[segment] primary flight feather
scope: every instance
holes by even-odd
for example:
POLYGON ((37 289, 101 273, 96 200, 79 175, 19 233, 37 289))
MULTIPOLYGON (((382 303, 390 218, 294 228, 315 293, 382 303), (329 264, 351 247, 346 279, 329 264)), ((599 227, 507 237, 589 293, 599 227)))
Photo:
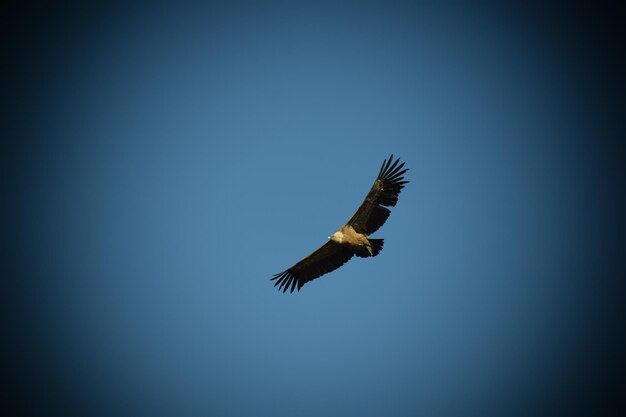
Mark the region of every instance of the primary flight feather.
POLYGON ((363 202, 348 222, 333 234, 325 244, 290 268, 276 275, 270 280, 276 280, 275 286, 279 286, 279 290, 292 292, 297 288, 299 292, 302 286, 306 283, 340 267, 355 255, 359 257, 374 257, 383 249, 384 239, 372 239, 368 237, 381 227, 389 217, 390 211, 387 207, 392 207, 397 204, 399 193, 408 181, 405 181, 403 175, 409 169, 402 169, 406 163, 399 164, 399 158, 394 161, 392 154, 389 159, 385 160, 371 189, 363 202))

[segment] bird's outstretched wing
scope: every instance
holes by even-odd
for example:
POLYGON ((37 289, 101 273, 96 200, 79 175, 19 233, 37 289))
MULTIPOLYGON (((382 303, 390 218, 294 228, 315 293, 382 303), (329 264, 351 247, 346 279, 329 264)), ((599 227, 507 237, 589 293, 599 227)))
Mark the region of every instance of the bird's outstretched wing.
POLYGON ((290 293, 297 287, 298 292, 303 284, 334 270, 340 267, 348 261, 354 255, 354 251, 331 240, 325 243, 325 244, 290 268, 280 273, 276 274, 272 280, 276 280, 275 286, 279 285, 279 290, 287 291, 291 287, 290 293))
POLYGON ((403 175, 409 169, 402 169, 405 163, 398 164, 400 161, 399 157, 394 163, 392 154, 389 159, 384 161, 381 167, 377 178, 365 199, 354 215, 350 219, 347 224, 351 225, 357 232, 368 235, 373 233, 383 225, 389 216, 390 210, 386 206, 395 206, 397 202, 400 191, 409 181, 405 181, 403 175))

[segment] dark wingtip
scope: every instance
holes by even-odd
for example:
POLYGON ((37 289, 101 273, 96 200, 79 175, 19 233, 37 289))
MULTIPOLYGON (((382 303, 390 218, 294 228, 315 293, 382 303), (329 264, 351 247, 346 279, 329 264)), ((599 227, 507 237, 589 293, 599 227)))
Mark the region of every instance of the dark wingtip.
POLYGON ((281 292, 286 293, 289 289, 291 294, 297 288, 299 292, 302 285, 299 279, 288 270, 282 272, 274 275, 273 278, 270 278, 270 281, 276 280, 273 287, 278 287, 278 292, 283 291, 281 292))
POLYGON ((379 171, 379 173, 378 177, 379 177, 383 176, 385 172, 389 169, 389 167, 393 160, 393 154, 391 154, 389 158, 384 160, 379 171))
POLYGON ((401 158, 397 157, 394 162, 393 157, 393 153, 388 160, 387 158, 381 167, 378 178, 391 179, 391 180, 402 179, 398 177, 400 177, 409 169, 407 168, 403 169, 407 161, 401 163, 401 158))

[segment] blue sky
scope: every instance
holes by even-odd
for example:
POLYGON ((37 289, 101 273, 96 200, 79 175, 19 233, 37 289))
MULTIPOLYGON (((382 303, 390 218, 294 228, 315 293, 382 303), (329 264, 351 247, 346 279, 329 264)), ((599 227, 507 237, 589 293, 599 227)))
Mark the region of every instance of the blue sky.
POLYGON ((19 144, 15 266, 20 276, 13 315, 23 326, 16 340, 21 389, 42 410, 85 415, 251 415, 304 416, 552 414, 597 404, 576 398, 603 379, 599 324, 604 318, 602 273, 610 248, 611 207, 603 151, 594 140, 604 98, 595 87, 597 68, 576 51, 578 41, 569 23, 549 24, 549 15, 505 9, 438 8, 418 5, 244 4, 170 6, 145 10, 137 6, 82 10, 42 18, 22 64, 27 69, 13 107, 19 144), (384 227, 374 235, 385 239, 385 248, 376 259, 354 259, 340 269, 304 286, 301 293, 279 294, 269 279, 315 249, 352 215, 368 191, 383 160, 392 153, 407 162, 409 183, 384 227))

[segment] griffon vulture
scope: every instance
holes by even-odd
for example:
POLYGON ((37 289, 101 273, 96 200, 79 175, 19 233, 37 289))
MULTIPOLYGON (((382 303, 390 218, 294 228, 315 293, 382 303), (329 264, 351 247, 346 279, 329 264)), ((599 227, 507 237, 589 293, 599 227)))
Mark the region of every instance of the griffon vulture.
POLYGON ((288 269, 275 275, 271 280, 276 280, 275 286, 279 285, 279 290, 286 291, 290 289, 292 293, 297 286, 298 292, 304 284, 342 266, 355 255, 362 258, 377 256, 383 248, 383 239, 372 239, 368 237, 381 227, 390 215, 390 211, 387 207, 396 205, 400 191, 408 181, 404 181, 403 175, 409 169, 402 169, 405 163, 398 164, 400 159, 393 160, 393 154, 389 159, 384 161, 377 177, 370 191, 361 205, 347 223, 329 237, 327 242, 315 251, 288 269))

